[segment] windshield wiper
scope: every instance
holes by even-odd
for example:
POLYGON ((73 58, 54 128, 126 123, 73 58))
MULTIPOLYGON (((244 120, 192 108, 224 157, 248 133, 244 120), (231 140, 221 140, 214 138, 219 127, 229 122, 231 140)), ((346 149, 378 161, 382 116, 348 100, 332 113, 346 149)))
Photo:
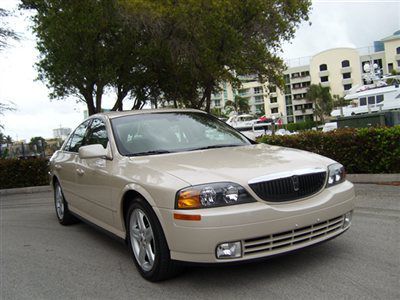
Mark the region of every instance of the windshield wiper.
POLYGON ((218 145, 213 145, 196 148, 193 148, 188 151, 191 151, 199 150, 214 149, 219 148, 230 147, 243 146, 243 144, 222 144, 218 145))
POLYGON ((172 153, 172 151, 164 150, 150 150, 152 151, 147 151, 135 153, 129 154, 126 156, 137 156, 152 155, 161 154, 172 153))

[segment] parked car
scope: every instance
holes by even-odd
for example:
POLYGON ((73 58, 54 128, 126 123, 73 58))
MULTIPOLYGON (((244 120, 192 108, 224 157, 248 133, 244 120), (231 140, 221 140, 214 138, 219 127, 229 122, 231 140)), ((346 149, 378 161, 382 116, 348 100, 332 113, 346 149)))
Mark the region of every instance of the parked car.
POLYGON ((308 152, 253 142, 231 127, 211 115, 195 110, 145 110, 137 111, 104 113, 91 116, 76 128, 63 145, 50 159, 50 173, 54 194, 56 216, 62 225, 71 224, 81 219, 92 223, 126 241, 137 269, 143 277, 151 281, 163 280, 176 274, 184 263, 234 263, 259 259, 295 250, 331 239, 346 231, 350 226, 354 204, 354 186, 346 180, 343 166, 333 160, 308 152))

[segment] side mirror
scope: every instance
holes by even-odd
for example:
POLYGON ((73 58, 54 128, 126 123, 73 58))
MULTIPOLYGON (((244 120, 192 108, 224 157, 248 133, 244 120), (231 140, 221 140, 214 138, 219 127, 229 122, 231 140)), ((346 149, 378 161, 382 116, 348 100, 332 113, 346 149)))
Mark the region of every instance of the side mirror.
POLYGON ((101 144, 93 144, 91 145, 83 146, 79 148, 79 157, 82 159, 99 158, 103 158, 107 159, 108 157, 106 148, 105 150, 101 144))

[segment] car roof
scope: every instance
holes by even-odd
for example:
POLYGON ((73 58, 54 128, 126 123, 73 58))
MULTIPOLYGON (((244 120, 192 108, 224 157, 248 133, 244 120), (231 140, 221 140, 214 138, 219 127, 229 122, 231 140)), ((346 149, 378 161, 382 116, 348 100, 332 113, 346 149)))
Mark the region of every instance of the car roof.
POLYGON ((111 111, 100 113, 90 116, 90 118, 98 116, 104 116, 110 119, 112 119, 125 116, 134 115, 144 114, 161 113, 167 113, 186 112, 207 113, 201 110, 191 109, 166 109, 162 108, 164 109, 145 109, 139 110, 119 111, 111 111))

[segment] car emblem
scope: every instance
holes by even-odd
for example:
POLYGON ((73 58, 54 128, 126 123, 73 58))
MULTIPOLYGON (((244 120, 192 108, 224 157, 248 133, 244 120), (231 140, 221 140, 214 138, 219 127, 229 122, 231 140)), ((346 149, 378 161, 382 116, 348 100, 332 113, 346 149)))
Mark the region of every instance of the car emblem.
POLYGON ((296 175, 294 175, 290 178, 292 179, 293 187, 294 191, 297 191, 295 192, 299 191, 299 177, 296 175))

